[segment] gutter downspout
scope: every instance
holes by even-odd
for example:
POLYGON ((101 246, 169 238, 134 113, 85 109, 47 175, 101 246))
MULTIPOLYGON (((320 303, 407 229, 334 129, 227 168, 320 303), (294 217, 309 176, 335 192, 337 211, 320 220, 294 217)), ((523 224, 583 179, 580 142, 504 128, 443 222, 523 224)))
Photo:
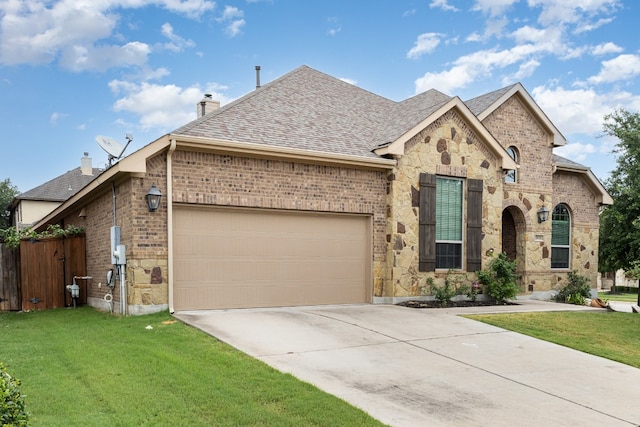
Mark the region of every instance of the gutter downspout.
POLYGON ((174 314, 174 302, 173 289, 174 285, 173 272, 173 259, 174 255, 173 246, 173 224, 172 181, 172 155, 176 148, 176 139, 171 139, 166 159, 167 165, 166 169, 167 171, 167 219, 168 267, 168 301, 170 314, 174 314))

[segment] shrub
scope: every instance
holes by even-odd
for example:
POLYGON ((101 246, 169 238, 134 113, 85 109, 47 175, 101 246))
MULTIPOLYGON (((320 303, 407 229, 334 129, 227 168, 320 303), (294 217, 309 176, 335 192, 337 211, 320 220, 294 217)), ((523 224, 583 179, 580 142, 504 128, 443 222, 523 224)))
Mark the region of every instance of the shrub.
POLYGON ((20 381, 12 377, 7 373, 4 365, 0 362, 0 425, 4 427, 21 427, 28 426, 28 414, 25 410, 24 398, 19 389, 20 381))
POLYGON ((447 275, 443 286, 435 285, 431 280, 431 291, 434 296, 439 302, 441 307, 446 307, 451 299, 452 298, 457 295, 462 295, 468 293, 468 287, 461 283, 466 280, 466 275, 457 275, 450 272, 447 275))
POLYGON ((477 273, 479 282, 483 285, 485 294, 496 303, 503 304, 509 299, 515 298, 518 292, 515 273, 516 265, 515 261, 509 260, 505 253, 501 253, 489 263, 488 270, 482 270, 477 273))
POLYGON ((555 297, 556 301, 580 305, 584 304, 586 298, 590 298, 590 292, 589 279, 586 277, 579 274, 575 271, 573 271, 568 274, 568 284, 563 288, 559 292, 555 297))

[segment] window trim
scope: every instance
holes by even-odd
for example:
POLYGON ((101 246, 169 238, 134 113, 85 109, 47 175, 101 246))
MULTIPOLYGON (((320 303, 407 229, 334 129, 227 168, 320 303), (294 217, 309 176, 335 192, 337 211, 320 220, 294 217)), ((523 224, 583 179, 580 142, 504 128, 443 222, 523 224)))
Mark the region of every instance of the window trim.
MULTIPOLYGON (((509 184, 518 183, 518 173, 517 168, 513 170, 508 170, 507 174, 504 177, 504 182, 509 184), (512 176, 512 180, 510 179, 512 176)), ((515 162, 519 164, 520 154, 516 146, 509 146, 506 150, 508 154, 515 162)))
POLYGON ((436 175, 436 212, 438 208, 438 180, 455 181, 460 182, 460 225, 460 240, 437 240, 438 228, 437 214, 436 213, 435 231, 436 236, 435 241, 436 248, 435 253, 436 257, 435 264, 435 271, 464 270, 465 266, 465 253, 466 247, 465 243, 466 237, 466 204, 465 195, 467 190, 464 179, 455 177, 436 175), (438 244, 455 244, 460 246, 460 265, 455 267, 438 267, 438 244))

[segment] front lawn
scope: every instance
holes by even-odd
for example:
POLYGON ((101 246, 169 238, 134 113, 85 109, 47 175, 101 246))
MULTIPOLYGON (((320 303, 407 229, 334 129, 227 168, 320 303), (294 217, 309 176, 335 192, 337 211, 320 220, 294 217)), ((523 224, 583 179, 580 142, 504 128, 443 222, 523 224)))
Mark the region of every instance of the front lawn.
POLYGON ((281 373, 217 340, 174 319, 167 313, 121 318, 97 311, 89 307, 20 313, 0 313, 0 362, 4 362, 9 373, 22 381, 21 391, 26 395, 26 404, 33 426, 354 426, 382 426, 379 422, 343 401, 289 375, 281 373))
POLYGON ((640 315, 632 313, 602 312, 535 312, 531 313, 515 313, 470 315, 466 317, 506 329, 555 343, 640 368, 640 315))
POLYGON ((626 292, 612 293, 609 291, 604 291, 598 292, 598 297, 606 301, 621 301, 626 302, 637 303, 638 299, 638 294, 637 289, 630 292, 626 292))

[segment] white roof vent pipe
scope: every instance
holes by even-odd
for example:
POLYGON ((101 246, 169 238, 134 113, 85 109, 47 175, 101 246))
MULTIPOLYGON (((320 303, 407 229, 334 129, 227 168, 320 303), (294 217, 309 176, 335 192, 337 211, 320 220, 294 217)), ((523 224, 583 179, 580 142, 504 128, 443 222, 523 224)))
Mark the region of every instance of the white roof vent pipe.
POLYGON ((258 89, 261 87, 260 78, 260 72, 261 68, 258 64, 256 67, 255 65, 256 77, 256 89, 258 89))
POLYGON ((92 158, 88 157, 89 152, 84 152, 84 156, 80 159, 81 161, 81 175, 86 176, 92 176, 93 174, 92 162, 92 158))
POLYGON ((211 112, 220 108, 220 101, 214 101, 211 94, 205 94, 203 99, 197 104, 197 119, 211 112))

